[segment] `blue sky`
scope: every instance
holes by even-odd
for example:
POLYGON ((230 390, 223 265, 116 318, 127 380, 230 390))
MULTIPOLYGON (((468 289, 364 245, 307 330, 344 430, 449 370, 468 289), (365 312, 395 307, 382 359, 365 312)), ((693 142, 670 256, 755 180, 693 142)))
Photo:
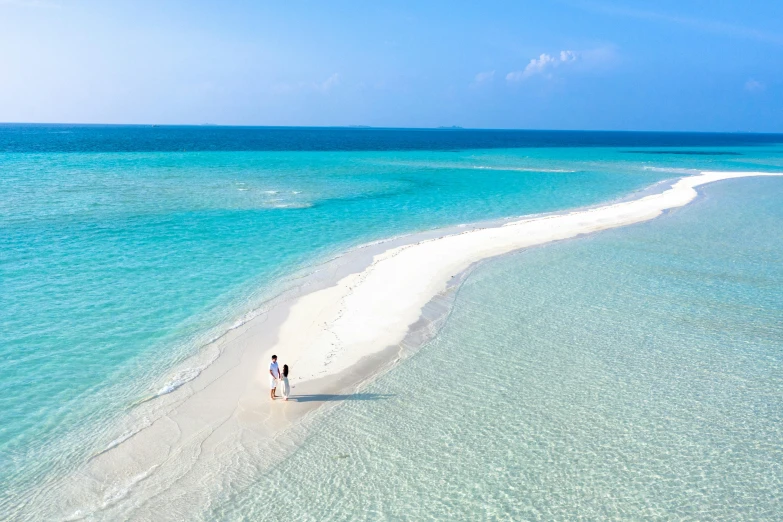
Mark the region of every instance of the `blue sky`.
POLYGON ((750 131, 783 132, 783 0, 710 1, 569 0, 545 2, 367 1, 294 1, 265 2, 0 0, 0 121, 27 122, 150 123, 265 125, 362 125, 408 127, 456 126, 490 128, 750 131))

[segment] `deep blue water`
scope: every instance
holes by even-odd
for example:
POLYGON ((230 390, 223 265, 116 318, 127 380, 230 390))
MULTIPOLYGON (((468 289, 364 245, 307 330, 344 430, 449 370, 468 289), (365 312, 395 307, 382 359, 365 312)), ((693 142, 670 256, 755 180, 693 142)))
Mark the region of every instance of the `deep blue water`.
POLYGON ((452 150, 557 147, 724 147, 760 145, 783 142, 782 134, 657 132, 505 130, 447 129, 321 128, 117 125, 0 124, 0 152, 131 152, 218 151, 391 151, 414 150, 445 151, 452 150))

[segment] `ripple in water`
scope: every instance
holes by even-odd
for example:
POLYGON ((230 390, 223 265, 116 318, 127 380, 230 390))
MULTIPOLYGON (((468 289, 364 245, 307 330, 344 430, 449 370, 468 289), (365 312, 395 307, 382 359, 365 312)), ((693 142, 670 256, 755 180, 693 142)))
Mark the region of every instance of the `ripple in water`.
POLYGON ((482 265, 466 282, 442 334, 361 393, 385 399, 346 402, 316 422, 302 445, 273 470, 261 470, 253 481, 224 497, 204 519, 263 518, 269 503, 301 520, 456 519, 610 519, 687 518, 716 520, 779 519, 783 516, 783 407, 783 295, 783 264, 783 179, 733 181, 706 187, 707 197, 656 221, 525 252, 482 265))

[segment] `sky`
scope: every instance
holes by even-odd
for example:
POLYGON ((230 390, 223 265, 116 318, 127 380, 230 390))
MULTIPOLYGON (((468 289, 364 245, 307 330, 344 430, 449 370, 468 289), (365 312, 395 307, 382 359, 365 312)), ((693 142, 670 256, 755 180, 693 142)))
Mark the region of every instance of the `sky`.
POLYGON ((0 122, 23 122, 186 124, 421 127, 458 126, 472 128, 574 129, 783 132, 783 0, 700 0, 424 1, 283 1, 249 2, 156 1, 0 0, 0 122))

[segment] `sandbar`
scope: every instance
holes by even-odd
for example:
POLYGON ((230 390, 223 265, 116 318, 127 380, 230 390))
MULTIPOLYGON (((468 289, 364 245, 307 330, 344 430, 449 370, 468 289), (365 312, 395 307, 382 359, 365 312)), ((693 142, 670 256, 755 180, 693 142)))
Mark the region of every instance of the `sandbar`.
POLYGON ((248 483, 254 474, 276 463, 306 435, 303 426, 325 406, 363 398, 358 389, 406 354, 406 348, 420 344, 435 332, 455 290, 470 268, 483 260, 530 247, 654 219, 668 210, 686 205, 697 197, 696 187, 724 179, 782 174, 759 172, 704 172, 668 183, 663 191, 591 208, 519 219, 483 226, 452 227, 368 245, 330 263, 294 291, 286 294, 257 316, 229 332, 209 346, 218 356, 192 380, 129 411, 129 424, 139 425, 112 445, 94 456, 83 469, 47 488, 61 500, 52 503, 52 517, 69 519, 98 518, 170 519, 185 518, 206 508, 235 486, 248 483), (269 400, 268 365, 273 352, 292 369, 293 400, 286 402, 269 400))

